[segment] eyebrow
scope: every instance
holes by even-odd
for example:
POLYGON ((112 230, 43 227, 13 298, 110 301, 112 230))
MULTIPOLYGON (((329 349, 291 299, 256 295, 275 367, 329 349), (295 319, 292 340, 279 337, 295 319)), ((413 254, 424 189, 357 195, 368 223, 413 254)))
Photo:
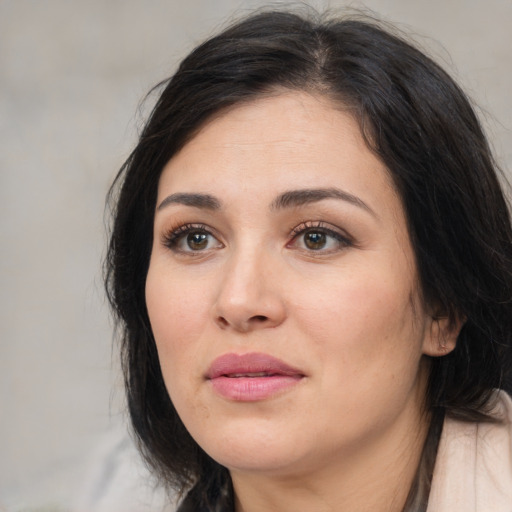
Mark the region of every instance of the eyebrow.
POLYGON ((211 210, 217 210, 221 208, 221 204, 219 200, 212 195, 199 193, 176 193, 168 196, 157 206, 157 211, 159 211, 171 204, 178 204, 211 210))
POLYGON ((311 203, 321 201, 327 199, 336 199, 344 201, 361 208, 367 211, 374 216, 376 216, 375 212, 360 198, 338 188, 322 188, 318 189, 303 189, 287 191, 280 195, 272 202, 271 209, 281 209, 300 206, 311 203))
MULTIPOLYGON (((276 210, 302 206, 310 203, 317 202, 327 199, 335 199, 342 200, 365 210, 374 216, 376 216, 375 212, 360 198, 338 188, 321 188, 319 189, 302 189, 287 191, 279 195, 271 204, 270 209, 276 210)), ((165 198, 157 207, 157 212, 172 204, 179 204, 203 209, 214 210, 218 210, 222 207, 220 200, 210 194, 196 193, 174 193, 165 198)))

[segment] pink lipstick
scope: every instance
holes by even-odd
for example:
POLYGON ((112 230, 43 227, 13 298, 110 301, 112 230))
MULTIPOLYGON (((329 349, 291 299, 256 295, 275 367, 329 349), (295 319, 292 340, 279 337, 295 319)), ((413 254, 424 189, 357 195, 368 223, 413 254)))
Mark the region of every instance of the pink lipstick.
POLYGON ((266 354, 258 353, 250 353, 241 355, 229 353, 215 359, 207 372, 206 376, 215 391, 225 398, 236 401, 258 401, 267 399, 297 384, 305 375, 299 370, 288 365, 282 361, 266 354))

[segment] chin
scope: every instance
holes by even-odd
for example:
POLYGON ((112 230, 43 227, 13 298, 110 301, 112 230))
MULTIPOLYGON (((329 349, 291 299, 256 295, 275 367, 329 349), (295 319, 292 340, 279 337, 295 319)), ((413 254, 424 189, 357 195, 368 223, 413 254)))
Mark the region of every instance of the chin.
POLYGON ((272 428, 268 421, 261 420, 239 421, 233 422, 229 425, 225 425, 218 430, 214 429, 207 434, 195 436, 197 442, 214 460, 231 470, 263 472, 280 472, 296 465, 305 455, 297 450, 298 446, 306 447, 304 441, 290 435, 289 430, 283 433, 279 426, 272 428))
POLYGON ((240 472, 263 473, 267 475, 288 475, 295 472, 303 466, 299 462, 303 459, 296 453, 286 453, 281 445, 278 452, 272 447, 263 448, 261 446, 257 449, 251 450, 242 449, 240 450, 231 448, 232 451, 218 451, 218 453, 212 454, 212 458, 225 467, 232 471, 240 472))

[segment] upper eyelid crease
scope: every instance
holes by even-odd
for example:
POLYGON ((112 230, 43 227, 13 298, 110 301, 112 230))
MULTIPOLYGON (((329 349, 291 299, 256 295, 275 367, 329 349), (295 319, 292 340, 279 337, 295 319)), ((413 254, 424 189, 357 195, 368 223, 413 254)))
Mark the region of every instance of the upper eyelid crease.
POLYGON ((350 235, 340 228, 329 223, 326 223, 322 221, 304 221, 292 229, 292 235, 299 235, 304 232, 310 230, 317 230, 335 234, 346 237, 346 238, 350 238, 350 235))

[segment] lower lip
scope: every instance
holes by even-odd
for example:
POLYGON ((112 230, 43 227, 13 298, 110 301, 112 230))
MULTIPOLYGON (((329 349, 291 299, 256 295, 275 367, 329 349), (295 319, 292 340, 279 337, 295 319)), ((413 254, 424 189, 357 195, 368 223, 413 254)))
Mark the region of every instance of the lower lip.
POLYGON ((298 384, 303 377, 299 375, 288 376, 286 375, 274 375, 266 377, 230 377, 222 376, 211 379, 210 382, 214 390, 220 395, 230 400, 247 402, 264 400, 272 397, 298 384))

